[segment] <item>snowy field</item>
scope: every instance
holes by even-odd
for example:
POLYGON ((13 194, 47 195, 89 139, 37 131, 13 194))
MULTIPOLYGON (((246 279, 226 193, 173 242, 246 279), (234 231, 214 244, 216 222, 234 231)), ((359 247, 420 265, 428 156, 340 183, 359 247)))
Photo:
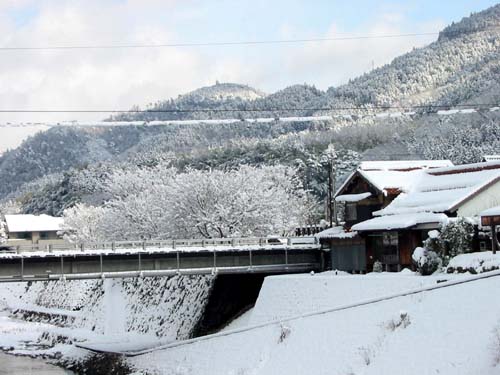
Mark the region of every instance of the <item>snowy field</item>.
MULTIPOLYGON (((500 298, 491 298, 492 290, 500 289, 500 276, 471 282, 396 298, 354 308, 295 319, 284 323, 277 323, 237 333, 221 336, 131 358, 127 360, 139 370, 144 369, 155 374, 212 374, 216 375, 271 374, 326 374, 330 375, 365 374, 402 374, 411 375, 434 374, 454 375, 459 374, 500 374, 500 298)), ((309 290, 310 285, 305 281, 302 288, 309 290)), ((400 277, 393 277, 394 284, 400 282, 400 277)), ((368 281, 365 288, 370 288, 368 281)))

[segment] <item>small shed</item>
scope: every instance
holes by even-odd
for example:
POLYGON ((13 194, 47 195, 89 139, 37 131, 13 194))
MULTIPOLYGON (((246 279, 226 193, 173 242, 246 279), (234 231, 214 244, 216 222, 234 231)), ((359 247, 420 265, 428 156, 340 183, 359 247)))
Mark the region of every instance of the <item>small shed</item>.
POLYGON ((355 273, 365 273, 367 270, 367 264, 365 246, 365 240, 356 234, 357 232, 346 232, 343 227, 338 226, 324 230, 316 235, 321 245, 323 250, 328 251, 330 255, 327 259, 327 269, 340 270, 355 273))
POLYGON ((490 227, 491 231, 492 249, 493 254, 495 254, 500 245, 498 241, 498 236, 496 228, 498 226, 500 226, 500 206, 496 206, 489 209, 485 210, 480 213, 481 222, 481 226, 486 227, 490 227))

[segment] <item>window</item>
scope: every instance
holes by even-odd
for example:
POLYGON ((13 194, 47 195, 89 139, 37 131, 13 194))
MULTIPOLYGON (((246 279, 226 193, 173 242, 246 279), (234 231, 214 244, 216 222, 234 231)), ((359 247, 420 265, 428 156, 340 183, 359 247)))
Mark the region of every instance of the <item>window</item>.
POLYGON ((32 239, 32 233, 30 232, 20 232, 17 234, 17 238, 21 239, 30 240, 32 239))
POLYGON ((399 247, 398 232, 381 232, 383 233, 369 234, 368 239, 367 245, 373 249, 373 259, 381 262, 384 264, 399 264, 399 247))
POLYGON ((398 238, 398 232, 383 232, 383 259, 384 259, 383 263, 393 264, 398 263, 399 259, 398 254, 398 247, 399 243, 398 238))
POLYGON ((356 204, 349 203, 345 205, 347 206, 346 207, 345 211, 346 215, 346 220, 349 221, 353 221, 357 220, 357 208, 356 204))

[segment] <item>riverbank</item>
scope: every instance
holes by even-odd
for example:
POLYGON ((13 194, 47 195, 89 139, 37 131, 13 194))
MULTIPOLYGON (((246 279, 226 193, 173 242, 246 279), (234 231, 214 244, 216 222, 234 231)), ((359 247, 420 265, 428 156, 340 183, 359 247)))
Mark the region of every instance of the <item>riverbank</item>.
POLYGON ((5 354, 0 352, 0 375, 47 375, 69 375, 74 373, 59 367, 47 363, 40 359, 36 359, 24 356, 17 356, 5 354))

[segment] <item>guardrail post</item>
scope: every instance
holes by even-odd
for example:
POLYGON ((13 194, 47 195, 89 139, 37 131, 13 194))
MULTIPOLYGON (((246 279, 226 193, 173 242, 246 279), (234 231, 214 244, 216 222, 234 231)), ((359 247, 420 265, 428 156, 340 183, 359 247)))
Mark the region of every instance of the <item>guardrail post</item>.
POLYGON ((288 250, 289 249, 285 248, 285 265, 289 266, 288 265, 288 250))
POLYGON ((138 266, 139 272, 142 271, 142 262, 141 255, 139 252, 138 257, 138 266))
POLYGON ((64 260, 63 256, 60 257, 61 267, 61 277, 65 278, 64 277, 64 260))
POLYGON ((83 253, 85 248, 84 249, 84 245, 83 241, 80 245, 80 249, 83 253))
POLYGON ((172 240, 172 248, 175 249, 176 249, 176 240, 172 240))
POLYGON ((252 251, 253 250, 249 250, 249 256, 250 268, 254 267, 253 266, 252 251))
POLYGON ((51 253, 52 253, 53 249, 53 245, 51 244, 49 244, 48 247, 48 252, 51 253))
POLYGON ((111 244, 112 251, 114 252, 115 250, 115 242, 114 240, 111 244))
POLYGON ((16 253, 18 253, 19 255, 20 251, 20 247, 18 244, 16 247, 16 253))
POLYGON ((146 241, 143 241, 142 244, 142 249, 145 250, 146 250, 146 241))
POLYGON ((201 246, 204 247, 205 247, 205 239, 203 239, 201 243, 201 246))
POLYGON ((99 255, 100 259, 100 268, 101 278, 103 274, 103 255, 101 254, 99 255))
POLYGON ((178 250, 176 253, 177 269, 177 273, 180 274, 180 254, 178 250))
POLYGON ((216 263, 216 252, 215 250, 213 251, 214 255, 214 265, 213 263, 214 273, 215 273, 217 268, 216 263))
POLYGON ((237 239, 233 238, 231 240, 231 246, 235 247, 236 245, 236 240, 237 239))
POLYGON ((292 239, 291 238, 287 238, 287 246, 291 246, 292 244, 292 239))
POLYGON ((262 237, 260 238, 259 239, 259 246, 263 246, 264 240, 262 237))
POLYGON ((24 280, 24 257, 21 257, 21 280, 24 280))

